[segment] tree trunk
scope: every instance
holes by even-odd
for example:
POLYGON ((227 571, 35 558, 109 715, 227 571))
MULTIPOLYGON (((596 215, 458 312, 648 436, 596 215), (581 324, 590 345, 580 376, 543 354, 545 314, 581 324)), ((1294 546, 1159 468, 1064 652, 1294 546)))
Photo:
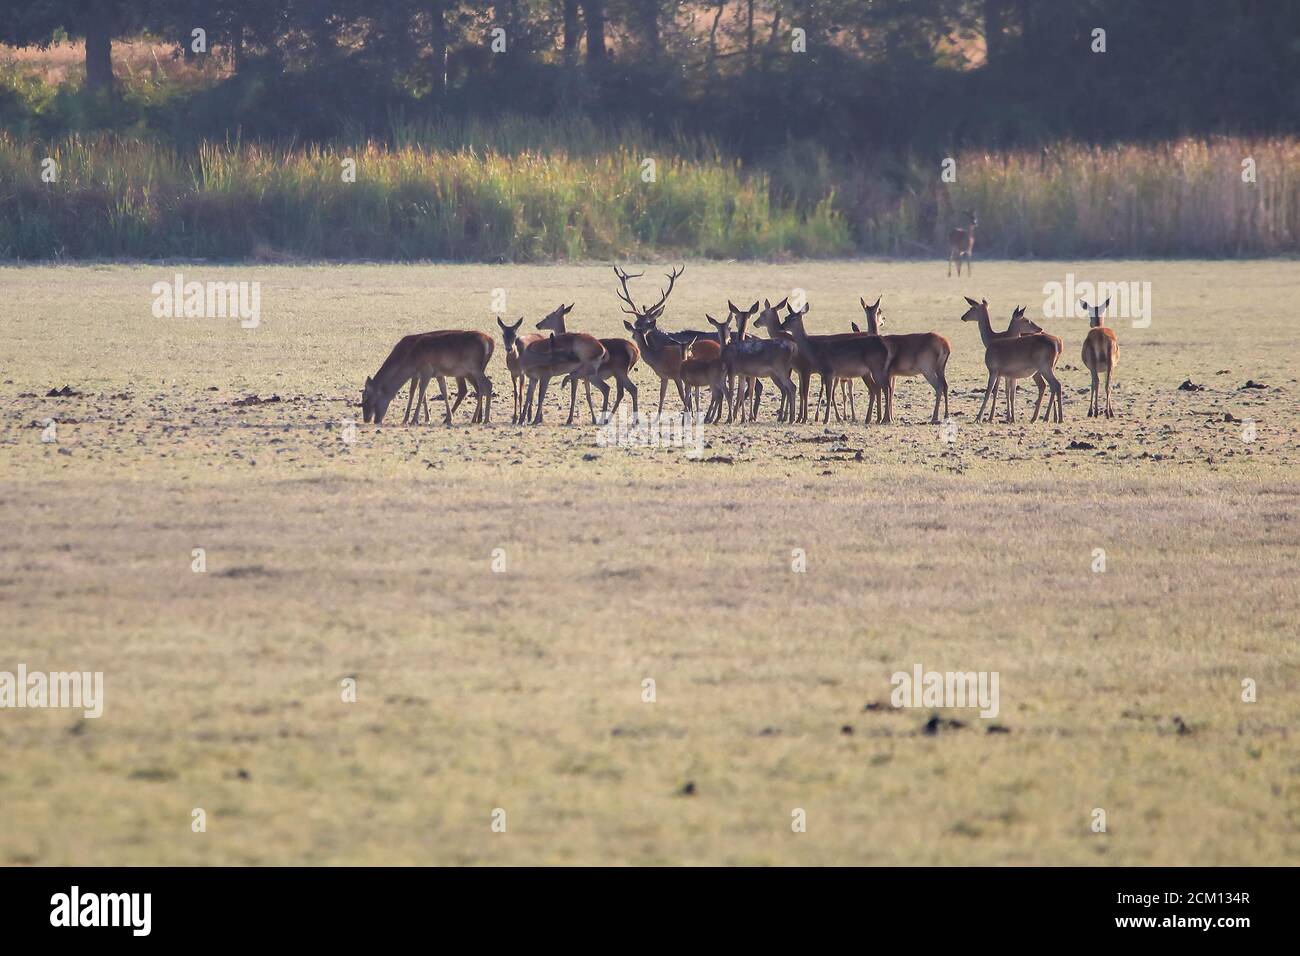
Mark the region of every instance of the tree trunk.
POLYGON ((984 30, 986 42, 986 59, 989 64, 999 63, 1005 55, 1005 43, 1004 32, 1006 20, 1006 0, 984 0, 984 30))
POLYGON ((445 17, 445 0, 431 0, 432 34, 431 39, 435 89, 445 91, 447 87, 447 75, 448 41, 445 17))
POLYGON ((87 4, 81 26, 85 36, 86 85, 88 90, 95 92, 103 91, 111 94, 114 89, 111 54, 112 30, 108 6, 101 0, 93 0, 87 4))
POLYGON ((579 21, 578 0, 564 0, 563 7, 563 50, 566 63, 572 63, 576 58, 581 34, 579 21))
POLYGON ((746 72, 752 72, 753 64, 754 38, 755 36, 754 21, 754 0, 747 0, 746 47, 746 72))
POLYGON ((605 19, 603 5, 603 0, 583 0, 582 4, 587 30, 587 63, 596 63, 603 62, 606 56, 605 35, 605 19))
POLYGON ((646 51, 650 58, 656 58, 661 54, 660 21, 660 0, 641 0, 641 17, 645 38, 644 42, 646 51))

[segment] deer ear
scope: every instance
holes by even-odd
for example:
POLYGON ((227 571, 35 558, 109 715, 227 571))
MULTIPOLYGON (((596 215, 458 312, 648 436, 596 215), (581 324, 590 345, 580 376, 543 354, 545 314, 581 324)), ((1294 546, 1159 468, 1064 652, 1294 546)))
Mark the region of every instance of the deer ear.
POLYGON ((504 331, 507 327, 501 320, 500 316, 496 316, 496 320, 498 324, 504 331))
POLYGON ((980 305, 981 303, 981 306, 986 308, 988 304, 986 299, 982 299, 980 305))
POLYGON ((635 332, 635 328, 631 323, 626 320, 623 320, 623 324, 627 330, 631 332, 635 332))
POLYGON ((524 321, 524 317, 522 315, 512 327, 513 329, 517 330, 521 326, 524 321))
POLYGON ((364 386, 367 387, 371 386, 373 384, 372 379, 369 375, 365 379, 364 386))
POLYGON ((856 333, 861 331, 857 323, 851 321, 851 329, 856 333))
POLYGON ((741 310, 737 308, 733 302, 729 299, 727 303, 730 311, 734 313, 740 313, 741 310))
POLYGON ((751 316, 758 312, 759 308, 759 304, 756 300, 746 313, 751 316))
POLYGON ((1098 313, 1104 313, 1107 308, 1109 304, 1109 296, 1098 308, 1098 313))
POLYGON ((864 298, 860 296, 860 299, 859 299, 861 307, 865 310, 867 307, 864 298))
POLYGON ((775 307, 778 309, 788 304, 788 297, 784 297, 775 307))
POLYGON ((1086 300, 1079 299, 1079 302, 1085 311, 1086 312, 1090 311, 1090 308, 1086 300))
POLYGON ((877 299, 872 308, 879 308, 881 300, 883 296, 879 294, 877 299))
POLYGON ((974 307, 978 307, 979 303, 974 300, 968 296, 964 296, 965 300, 970 306, 974 307))
MULTIPOLYGON (((772 308, 771 304, 769 300, 765 298, 763 302, 764 309, 770 309, 772 308)), ((776 307, 779 309, 780 306, 776 307)))

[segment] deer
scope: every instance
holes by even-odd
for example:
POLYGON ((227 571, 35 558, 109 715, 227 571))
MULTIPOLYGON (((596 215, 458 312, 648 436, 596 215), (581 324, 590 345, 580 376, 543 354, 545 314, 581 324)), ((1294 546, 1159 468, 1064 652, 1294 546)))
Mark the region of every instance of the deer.
POLYGON ((975 231, 978 223, 974 211, 968 211, 968 220, 965 228, 952 228, 948 234, 949 253, 948 268, 948 277, 952 277, 952 266, 955 259, 957 265, 957 274, 960 279, 962 259, 966 260, 968 277, 972 274, 973 251, 975 240, 975 231))
POLYGON ((668 285, 656 303, 647 307, 638 307, 631 296, 627 281, 643 274, 630 274, 615 265, 614 271, 622 289, 617 294, 624 303, 623 312, 634 317, 634 322, 623 321, 625 328, 632 333, 641 356, 660 378, 659 415, 661 415, 669 381, 675 384, 684 408, 689 411, 690 405, 683 387, 682 368, 690 344, 679 341, 670 334, 657 328, 657 322, 678 278, 684 273, 684 267, 675 268, 667 275, 668 285))
MULTIPOLYGON (((990 399, 995 397, 996 384, 999 378, 1006 378, 1011 381, 1031 375, 1036 371, 1045 379, 1052 392, 1044 418, 1051 418, 1053 403, 1056 408, 1055 422, 1063 421, 1061 384, 1054 371, 1061 349, 1061 340, 1045 333, 1034 333, 1000 338, 986 337, 985 362, 989 375, 984 396, 976 421, 980 420, 990 399)), ((982 337, 990 331, 987 300, 977 302, 966 296, 970 309, 960 317, 962 321, 975 321, 979 323, 982 337)), ((1037 421, 1042 401, 1041 390, 1031 421, 1037 421)), ((1008 401, 1008 421, 1014 421, 1013 405, 1008 401)), ((993 420, 995 405, 989 409, 989 421, 993 420)))
MULTIPOLYGON (((592 409, 591 386, 593 382, 602 395, 602 419, 606 421, 617 409, 623 398, 625 390, 631 394, 634 420, 638 415, 638 390, 629 373, 639 360, 640 352, 635 342, 620 338, 600 338, 600 343, 606 348, 606 356, 599 367, 595 376, 584 380, 588 405, 592 409), (609 387, 604 381, 611 377, 616 378, 617 392, 613 407, 609 407, 609 387)), ((558 310, 540 321, 537 327, 562 335, 567 334, 564 316, 558 310)), ((567 385, 571 376, 566 376, 560 387, 567 385)), ((596 415, 592 410, 592 423, 596 425, 596 415)))
MULTIPOLYGON (((706 313, 706 317, 717 329, 717 339, 700 339, 686 348, 686 355, 680 366, 681 383, 687 387, 684 396, 689 397, 692 388, 708 387, 710 393, 710 402, 704 417, 704 423, 719 422, 725 398, 728 394, 727 367, 723 359, 723 344, 726 340, 730 317, 724 323, 719 323, 706 313)), ((687 406, 688 413, 698 413, 698 402, 687 406)))
MULTIPOLYGON (((893 378, 921 375, 935 390, 935 402, 930 424, 938 424, 940 400, 942 396, 944 418, 948 417, 948 386, 946 378, 946 364, 951 353, 951 345, 945 337, 934 332, 887 335, 882 337, 890 351, 889 382, 877 383, 879 389, 873 394, 878 402, 882 388, 887 405, 884 421, 892 421, 893 378)), ((860 303, 866 316, 868 335, 878 336, 883 317, 880 308, 881 297, 879 295, 874 305, 868 306, 860 296, 860 303)), ((871 405, 869 399, 868 418, 871 405)))
MULTIPOLYGON (((808 396, 811 379, 817 370, 811 358, 802 350, 798 350, 793 368, 799 377, 798 391, 799 395, 799 407, 796 414, 790 420, 802 423, 807 421, 808 413, 808 396)), ((782 308, 789 310, 788 299, 784 298, 774 305, 765 299, 763 309, 754 323, 757 327, 765 329, 771 339, 783 339, 794 342, 794 335, 784 329, 779 313, 782 308)), ((837 336, 817 336, 813 338, 824 339, 834 338, 837 336)), ((853 334, 845 333, 840 338, 852 338, 853 334)), ((817 401, 819 409, 821 399, 817 401)))
POLYGON ((1112 329, 1104 325, 1104 314, 1109 305, 1109 297, 1099 306, 1091 308, 1085 300, 1079 300, 1089 318, 1090 327, 1082 346, 1082 361, 1091 373, 1091 387, 1088 417, 1100 417, 1102 413, 1099 382, 1099 376, 1104 370, 1105 378, 1105 417, 1112 418, 1111 397, 1111 376, 1118 363, 1120 351, 1116 335, 1112 329))
POLYGON ((516 341, 522 342, 524 348, 544 338, 540 333, 527 333, 519 336, 518 331, 524 320, 521 316, 513 325, 506 325, 498 315, 497 322, 502 332, 507 368, 512 380, 513 403, 512 424, 522 424, 522 409, 524 397, 525 381, 520 364, 520 359, 515 348, 516 341))
POLYGON ((570 408, 566 425, 572 425, 576 407, 577 379, 595 376, 606 356, 606 350, 600 340, 586 333, 556 333, 553 326, 573 309, 573 304, 566 306, 562 304, 537 323, 537 327, 553 329, 549 338, 524 345, 516 339, 515 346, 521 370, 529 379, 522 417, 526 422, 532 412, 534 390, 539 385, 536 412, 532 425, 542 424, 545 394, 551 377, 568 374, 570 385, 570 408))
MULTIPOLYGON (((770 377, 781 393, 782 398, 778 421, 792 420, 795 407, 795 389, 790 375, 798 349, 792 340, 745 338, 741 327, 727 334, 732 318, 739 315, 743 322, 757 311, 757 303, 749 310, 741 311, 729 302, 730 312, 726 320, 721 322, 706 314, 706 318, 717 330, 719 341, 723 343, 722 356, 728 383, 728 394, 732 396, 728 413, 728 423, 732 422, 738 408, 742 422, 746 421, 748 406, 748 394, 738 387, 732 393, 732 382, 738 380, 745 383, 754 382, 757 393, 757 381, 763 377, 770 377)), ((757 401, 756 397, 754 411, 749 416, 750 421, 756 419, 757 401)))
MULTIPOLYGON (((970 320, 978 322, 982 342, 987 348, 992 342, 1028 334, 1040 334, 1045 331, 1034 322, 1026 317, 1024 308, 1017 306, 1013 311, 1008 328, 1000 331, 992 329, 991 322, 978 315, 970 320)), ((1015 380, 1007 380, 1008 421, 1012 420, 1016 385, 1015 380)), ((1038 389, 1037 404, 1041 405, 1042 397, 1047 388, 1046 379, 1036 371, 1031 377, 1038 389)), ((995 408, 1000 381, 995 383, 991 399, 995 408)), ((966 300, 974 309, 979 305, 967 296, 966 300)))
MULTIPOLYGON (((1021 335, 1043 333, 1043 329, 1025 316, 1025 307, 1015 306, 1008 327, 1005 331, 990 330, 989 334, 992 340, 1013 337, 1017 337, 1021 335)), ((1006 379, 1005 384, 1008 406, 1008 419, 1013 417, 1018 385, 1014 379, 1006 379)), ((1037 388, 1039 400, 1047 387, 1046 381, 1041 374, 1035 372, 1031 378, 1037 388)), ((995 406, 998 394, 999 384, 995 383, 992 399, 995 406)))
MULTIPOLYGON (((362 397, 364 423, 381 425, 392 399, 404 384, 418 379, 420 383, 420 403, 424 404, 424 390, 430 377, 449 377, 473 379, 478 394, 474 422, 489 424, 492 386, 485 370, 495 349, 493 339, 484 333, 465 330, 445 330, 438 332, 406 337, 397 343, 374 376, 365 378, 362 397)), ((446 408, 445 424, 451 425, 452 411, 445 386, 443 396, 446 408)))
MULTIPOLYGON (((806 356, 822 380, 823 389, 827 397, 827 409, 823 421, 828 423, 832 406, 839 421, 839 410, 834 400, 834 383, 836 378, 856 378, 870 375, 876 382, 889 383, 888 371, 892 358, 889 347, 881 337, 851 333, 838 335, 808 336, 804 323, 804 317, 810 309, 806 302, 802 310, 796 311, 787 306, 788 316, 780 325, 781 330, 790 332, 800 353, 806 356)), ((886 421, 890 406, 886 397, 886 421)))

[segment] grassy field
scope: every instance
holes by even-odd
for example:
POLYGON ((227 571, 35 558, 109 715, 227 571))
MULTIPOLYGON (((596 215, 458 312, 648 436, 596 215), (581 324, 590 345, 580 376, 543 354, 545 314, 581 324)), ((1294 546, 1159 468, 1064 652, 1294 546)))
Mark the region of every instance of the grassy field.
MULTIPOLYGON (((883 293, 889 331, 937 330, 950 338, 954 444, 927 423, 932 393, 919 379, 899 384, 897 425, 775 425, 771 403, 759 425, 708 428, 703 461, 677 448, 599 448, 592 425, 566 427, 555 400, 542 429, 509 426, 509 387, 499 352, 490 369, 500 395, 492 428, 411 427, 363 426, 345 443, 363 382, 402 333, 455 325, 495 330, 492 290, 505 290, 508 320, 576 301, 569 326, 611 336, 621 329, 610 267, 121 265, 0 269, 6 332, 0 339, 0 669, 104 671, 107 702, 98 721, 67 710, 0 710, 0 864, 411 863, 1293 864, 1300 861, 1300 675, 1297 656, 1300 454, 1295 318, 1300 263, 977 262, 980 279, 945 279, 942 263, 688 264, 664 324, 697 327, 726 303, 807 289, 811 329, 846 331, 860 296, 883 293), (1114 421, 1087 420, 1081 320, 1042 320, 1064 339, 1065 423, 974 424, 984 377, 977 329, 959 322, 963 294, 987 297, 1002 323, 1017 302, 1040 312, 1044 282, 1089 279, 1150 281, 1154 303, 1149 329, 1114 322, 1122 347, 1114 421), (890 707, 891 673, 924 669, 1000 673, 1000 715, 939 710, 964 725, 925 732, 932 710, 890 707), (184 278, 261 282, 262 321, 153 318, 151 285, 184 278), (44 419, 57 421, 57 443, 40 441, 44 419), (207 832, 191 832, 193 809, 206 810, 207 832), (206 549, 206 573, 191 571, 194 548, 206 549), (793 810, 806 810, 807 832, 792 833, 793 810), (1106 833, 1091 831, 1094 808, 1106 810, 1106 833), (1257 682, 1258 701, 1241 701, 1244 679, 1257 682), (356 679, 357 702, 342 701, 344 679, 356 679), (494 809, 506 811, 506 833, 492 832, 494 809)), ((647 401, 658 385, 643 365, 634 374, 647 401)))

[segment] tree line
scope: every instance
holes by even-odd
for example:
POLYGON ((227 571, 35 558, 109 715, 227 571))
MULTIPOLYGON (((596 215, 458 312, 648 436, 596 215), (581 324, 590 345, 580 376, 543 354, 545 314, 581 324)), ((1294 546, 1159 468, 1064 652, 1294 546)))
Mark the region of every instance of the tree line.
POLYGON ((1214 133, 1290 133, 1300 125, 1300 4, 1255 0, 789 0, 31 0, 8 6, 0 23, 0 43, 41 47, 65 36, 85 44, 85 95, 107 102, 115 96, 114 42, 146 34, 172 45, 176 57, 220 57, 224 77, 171 117, 153 117, 156 125, 184 123, 192 134, 327 140, 347 132, 382 133, 395 116, 418 120, 420 115, 579 112, 600 120, 633 119, 656 130, 706 134, 741 156, 758 153, 806 137, 843 157, 893 151, 1047 143, 1062 138, 1096 142, 1214 133))

